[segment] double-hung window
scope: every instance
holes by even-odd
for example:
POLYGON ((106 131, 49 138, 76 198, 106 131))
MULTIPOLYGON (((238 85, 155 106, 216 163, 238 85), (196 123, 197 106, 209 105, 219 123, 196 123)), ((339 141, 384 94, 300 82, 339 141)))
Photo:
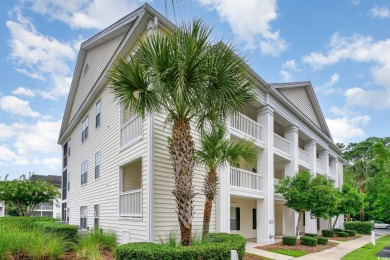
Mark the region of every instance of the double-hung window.
POLYGON ((230 230, 240 230, 240 208, 232 207, 230 209, 230 230))
POLYGON ((100 152, 96 152, 98 153, 95 153, 95 179, 99 179, 100 175, 100 152))
POLYGON ((81 207, 80 208, 80 226, 82 229, 86 229, 87 227, 87 206, 83 206, 81 207))
POLYGON ((95 229, 99 228, 99 221, 100 209, 99 205, 94 205, 94 227, 95 229))
POLYGON ((88 115, 82 122, 82 142, 84 142, 88 137, 88 125, 89 127, 88 115))
POLYGON ((96 128, 100 126, 101 114, 101 101, 99 101, 101 100, 97 101, 96 106, 95 104, 96 118, 95 122, 96 128))
POLYGON ((86 184, 88 180, 88 161, 84 161, 81 165, 81 185, 86 184))

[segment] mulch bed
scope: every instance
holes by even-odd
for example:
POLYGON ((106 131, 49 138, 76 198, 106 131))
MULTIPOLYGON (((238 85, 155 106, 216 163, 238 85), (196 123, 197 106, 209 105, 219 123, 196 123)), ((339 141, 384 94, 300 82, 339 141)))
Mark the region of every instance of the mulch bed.
POLYGON ((243 260, 267 260, 268 258, 263 257, 256 255, 248 253, 247 252, 244 256, 243 260))
POLYGON ((330 240, 339 241, 348 241, 357 239, 361 237, 361 235, 357 235, 353 237, 326 237, 330 240))
MULTIPOLYGON (((67 252, 59 257, 58 259, 61 260, 88 260, 88 258, 84 258, 76 257, 76 252, 74 251, 69 251, 71 252, 67 252)), ((105 251, 101 252, 102 254, 102 259, 107 260, 115 260, 115 257, 114 257, 112 252, 108 250, 104 250, 105 251)))
POLYGON ((255 247, 264 250, 278 249, 287 250, 295 250, 304 251, 309 253, 313 253, 322 251, 333 247, 339 244, 340 243, 334 242, 330 242, 329 241, 327 245, 317 245, 316 247, 312 247, 303 245, 300 244, 300 240, 297 239, 297 245, 293 246, 289 246, 285 245, 281 242, 280 242, 273 244, 262 246, 255 247))

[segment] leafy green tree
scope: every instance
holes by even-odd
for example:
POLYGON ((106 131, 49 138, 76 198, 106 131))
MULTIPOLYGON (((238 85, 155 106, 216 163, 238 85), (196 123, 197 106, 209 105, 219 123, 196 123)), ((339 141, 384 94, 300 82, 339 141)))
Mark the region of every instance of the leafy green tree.
POLYGON ((201 137, 199 150, 196 151, 196 158, 198 163, 205 166, 207 172, 204 179, 204 187, 203 192, 205 196, 204 216, 203 220, 202 237, 205 238, 209 233, 209 227, 213 201, 217 192, 218 183, 217 168, 223 164, 228 163, 233 166, 238 166, 241 160, 252 164, 256 159, 256 150, 252 141, 246 140, 242 140, 237 143, 234 143, 226 138, 226 129, 222 126, 216 126, 208 133, 203 133, 201 137))
POLYGON ((156 32, 139 40, 135 47, 136 54, 123 58, 119 58, 111 71, 110 82, 113 93, 121 104, 144 116, 148 113, 162 113, 166 116, 166 124, 171 126, 172 133, 169 142, 168 150, 171 156, 173 166, 175 187, 173 193, 177 206, 177 212, 180 229, 182 245, 191 245, 192 222, 194 206, 193 202, 195 195, 192 181, 193 174, 195 147, 191 131, 191 125, 195 126, 198 131, 202 132, 205 125, 224 124, 227 117, 243 110, 244 105, 254 100, 255 96, 252 85, 247 79, 243 60, 233 52, 231 46, 213 42, 210 36, 212 32, 201 20, 195 20, 190 27, 185 25, 175 29, 171 32, 160 33, 156 32))
POLYGON ((302 213, 306 211, 310 211, 312 206, 311 195, 312 190, 311 187, 311 181, 312 177, 309 171, 302 171, 291 177, 289 176, 279 182, 279 183, 275 188, 275 193, 278 193, 282 195, 286 201, 285 206, 289 207, 299 213, 296 228, 296 237, 299 238, 299 224, 301 219, 302 213))
POLYGON ((0 182, 0 201, 3 201, 17 212, 19 216, 29 216, 31 212, 36 210, 40 207, 42 203, 48 202, 56 198, 59 194, 55 186, 45 181, 17 180, 10 181, 4 181, 0 182))
POLYGON ((309 208, 311 214, 317 218, 327 218, 330 212, 335 211, 337 207, 339 202, 339 198, 337 192, 337 190, 327 178, 320 175, 313 178, 310 183, 310 194, 309 196, 311 204, 309 208))
POLYGON ((390 179, 388 179, 379 187, 378 188, 379 190, 378 195, 373 203, 372 216, 375 219, 381 220, 387 223, 390 223, 390 179))

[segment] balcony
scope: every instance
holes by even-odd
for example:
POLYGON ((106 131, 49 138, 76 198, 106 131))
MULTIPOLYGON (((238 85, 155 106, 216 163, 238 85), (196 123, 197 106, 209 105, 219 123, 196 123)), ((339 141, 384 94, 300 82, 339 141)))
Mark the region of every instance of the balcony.
POLYGON ((230 178, 231 194, 236 195, 252 197, 258 197, 259 195, 263 195, 263 175, 242 169, 231 167, 230 170, 230 178))
POLYGON ((120 131, 120 135, 121 139, 120 141, 121 145, 122 148, 127 146, 136 141, 140 139, 142 134, 142 119, 140 115, 137 115, 133 117, 124 125, 123 125, 120 131))
POLYGON ((142 192, 141 188, 136 190, 132 190, 127 192, 120 193, 119 206, 119 215, 120 217, 141 218, 142 214, 142 192))
POLYGON ((275 133, 274 134, 274 150, 277 154, 289 159, 291 158, 290 151, 290 142, 284 138, 275 133))
POLYGON ((310 162, 309 160, 310 156, 309 158, 309 153, 306 151, 300 148, 298 148, 299 154, 299 164, 303 165, 304 167, 309 168, 309 162, 310 162))
POLYGON ((230 119, 232 134, 240 138, 249 138, 247 137, 254 139, 262 144, 263 142, 262 129, 262 125, 242 114, 238 113, 230 119))
POLYGON ((53 209, 53 204, 51 203, 44 203, 39 207, 38 211, 43 211, 47 210, 48 211, 52 211, 53 209))
POLYGON ((336 166, 335 164, 331 164, 329 168, 329 177, 333 179, 336 179, 336 166))
POLYGON ((324 162, 317 158, 316 157, 317 172, 319 172, 321 174, 325 174, 325 167, 324 162))

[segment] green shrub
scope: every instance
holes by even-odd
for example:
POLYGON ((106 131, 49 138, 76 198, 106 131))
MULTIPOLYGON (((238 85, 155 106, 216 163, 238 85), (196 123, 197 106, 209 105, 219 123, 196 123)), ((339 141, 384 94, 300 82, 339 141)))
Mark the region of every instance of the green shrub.
POLYGON ((350 235, 346 232, 336 232, 335 234, 340 237, 347 237, 350 235))
POLYGON ((74 225, 68 225, 60 223, 50 222, 42 222, 38 221, 33 224, 36 228, 44 233, 49 233, 63 237, 65 241, 73 242, 77 242, 78 238, 78 227, 74 225))
POLYGON ((293 236, 283 236, 282 241, 284 245, 286 245, 291 246, 296 245, 296 238, 293 236))
POLYGON ((305 233, 305 236, 316 237, 319 235, 315 233, 305 233))
POLYGON ((322 237, 316 237, 318 241, 318 244, 325 245, 329 244, 328 243, 328 238, 322 237))
POLYGON ((299 239, 301 240, 301 244, 312 247, 316 246, 318 242, 318 239, 314 237, 307 236, 303 236, 299 239))
POLYGON ((150 243, 146 242, 125 244, 117 247, 115 254, 117 260, 144 259, 158 260, 165 259, 163 260, 174 259, 210 259, 214 260, 225 259, 230 259, 231 250, 236 250, 239 256, 239 260, 244 258, 246 240, 242 236, 235 234, 215 233, 211 233, 205 241, 201 244, 183 247, 171 247, 166 245, 150 243))
POLYGON ((8 228, 15 229, 19 229, 23 231, 28 231, 33 229, 34 227, 34 223, 39 221, 40 222, 53 222, 57 220, 53 218, 41 217, 3 217, 1 218, 0 219, 0 228, 4 229, 8 228))
POLYGON ((343 232, 343 229, 335 228, 332 230, 335 232, 343 232))
POLYGON ((356 231, 352 230, 344 230, 344 232, 348 233, 350 237, 354 237, 356 235, 356 231))
POLYGON ((357 232, 359 234, 370 234, 374 227, 374 223, 370 222, 365 222, 354 221, 350 222, 344 222, 344 228, 347 230, 353 230, 357 232))
POLYGON ((334 235, 334 231, 325 229, 323 230, 322 231, 322 236, 327 237, 333 237, 334 235))

